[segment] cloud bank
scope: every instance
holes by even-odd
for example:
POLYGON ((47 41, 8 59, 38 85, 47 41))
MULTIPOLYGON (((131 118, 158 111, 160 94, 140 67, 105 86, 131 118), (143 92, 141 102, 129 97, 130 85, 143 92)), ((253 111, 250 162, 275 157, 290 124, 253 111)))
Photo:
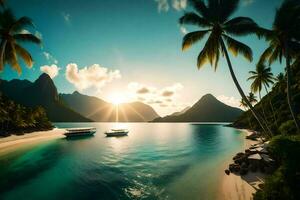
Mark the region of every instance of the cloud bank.
POLYGON ((60 68, 56 65, 55 66, 54 64, 50 66, 46 65, 40 67, 40 70, 45 73, 49 75, 51 79, 52 79, 58 75, 59 73, 60 68))
POLYGON ((76 63, 71 63, 66 66, 66 79, 71 83, 80 91, 85 90, 83 89, 93 88, 97 89, 99 91, 108 83, 113 81, 113 80, 121 78, 121 74, 119 70, 108 70, 108 68, 102 67, 98 64, 94 64, 90 66, 87 66, 81 69, 78 69, 78 67, 76 63))
POLYGON ((231 97, 233 96, 229 97, 224 95, 221 95, 217 97, 218 100, 230 106, 240 108, 240 100, 235 98, 236 97, 231 97))
POLYGON ((160 12, 165 12, 169 11, 170 8, 172 8, 178 11, 184 10, 187 6, 187 0, 155 0, 156 4, 157 3, 159 13, 160 12))
POLYGON ((179 91, 183 89, 183 85, 181 83, 177 83, 173 84, 173 85, 158 89, 158 88, 151 86, 150 86, 135 82, 132 82, 128 84, 128 89, 133 93, 137 100, 141 101, 147 104, 154 105, 162 107, 174 107, 174 105, 179 105, 178 101, 177 103, 175 98, 179 96, 179 91))

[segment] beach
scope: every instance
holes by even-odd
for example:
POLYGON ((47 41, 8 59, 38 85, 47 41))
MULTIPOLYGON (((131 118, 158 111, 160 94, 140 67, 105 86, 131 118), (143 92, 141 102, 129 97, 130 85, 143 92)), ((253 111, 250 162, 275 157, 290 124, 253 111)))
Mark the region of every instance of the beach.
MULTIPOLYGON (((220 195, 218 199, 223 200, 251 200, 253 195, 258 187, 258 185, 264 181, 265 176, 263 173, 259 172, 249 172, 245 175, 241 176, 230 173, 230 175, 226 175, 223 171, 223 174, 220 183, 220 190, 219 195, 220 195)), ((250 146, 255 144, 259 142, 260 141, 256 141, 250 140, 245 138, 244 149, 243 147, 244 150, 249 148, 250 146)), ((232 155, 229 159, 229 160, 224 163, 224 170, 227 169, 229 164, 232 163, 232 159, 234 155, 232 155)), ((246 134, 250 132, 247 130, 243 130, 247 133, 246 134)))
POLYGON ((61 138, 66 137, 62 134, 66 131, 63 129, 59 129, 55 128, 49 131, 40 131, 29 133, 22 135, 12 135, 7 137, 1 138, 0 139, 0 155, 6 154, 15 151, 16 149, 29 147, 30 146, 44 141, 48 141, 48 140, 61 138))

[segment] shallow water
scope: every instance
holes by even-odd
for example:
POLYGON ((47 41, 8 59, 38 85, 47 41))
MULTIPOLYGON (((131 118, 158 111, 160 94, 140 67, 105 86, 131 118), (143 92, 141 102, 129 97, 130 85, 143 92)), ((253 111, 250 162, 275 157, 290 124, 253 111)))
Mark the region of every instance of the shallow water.
POLYGON ((241 131, 221 125, 214 125, 175 123, 139 123, 117 124, 122 127, 130 130, 129 135, 124 137, 106 137, 103 132, 117 125, 112 123, 57 123, 57 127, 88 127, 93 126, 97 128, 97 133, 92 137, 73 139, 60 139, 44 142, 31 148, 0 157, 0 199, 16 200, 21 199, 44 199, 102 199, 169 199, 173 200, 180 199, 216 199, 219 179, 223 173, 222 165, 224 161, 229 159, 231 155, 242 148, 244 144, 244 135, 241 131))

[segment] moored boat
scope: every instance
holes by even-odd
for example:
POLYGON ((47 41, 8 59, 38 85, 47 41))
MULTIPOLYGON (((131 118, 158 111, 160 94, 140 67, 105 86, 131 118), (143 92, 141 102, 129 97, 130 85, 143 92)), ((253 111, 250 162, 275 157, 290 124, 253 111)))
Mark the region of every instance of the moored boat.
POLYGON ((130 130, 124 129, 112 129, 110 130, 105 132, 105 133, 107 137, 120 136, 124 136, 128 135, 129 131, 130 130))
POLYGON ((67 131, 63 134, 67 137, 85 136, 90 136, 95 134, 96 132, 96 128, 92 127, 89 127, 85 128, 69 128, 65 130, 67 131))

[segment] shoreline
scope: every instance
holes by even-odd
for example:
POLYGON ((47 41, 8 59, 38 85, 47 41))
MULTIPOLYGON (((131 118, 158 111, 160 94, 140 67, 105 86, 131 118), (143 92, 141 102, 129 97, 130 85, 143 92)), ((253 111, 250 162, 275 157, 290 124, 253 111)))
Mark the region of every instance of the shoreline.
MULTIPOLYGON (((220 179, 219 190, 217 199, 222 200, 249 200, 253 199, 252 195, 256 192, 256 189, 260 183, 263 183, 265 176, 266 175, 260 172, 250 172, 243 176, 232 173, 228 175, 225 174, 224 171, 232 161, 233 156, 238 152, 235 152, 234 154, 230 156, 230 158, 225 161, 223 165, 222 177, 220 179)), ((240 150, 244 152, 246 148, 247 150, 251 145, 259 143, 261 141, 255 141, 244 138, 244 147, 240 150)), ((239 129, 246 133, 245 135, 251 131, 249 130, 243 129, 239 129)))
POLYGON ((12 135, 7 137, 1 138, 0 139, 0 156, 16 151, 18 149, 25 148, 35 144, 54 139, 64 138, 65 136, 62 134, 66 131, 63 129, 54 128, 54 129, 47 131, 37 131, 30 133, 29 133, 22 135, 12 135))

